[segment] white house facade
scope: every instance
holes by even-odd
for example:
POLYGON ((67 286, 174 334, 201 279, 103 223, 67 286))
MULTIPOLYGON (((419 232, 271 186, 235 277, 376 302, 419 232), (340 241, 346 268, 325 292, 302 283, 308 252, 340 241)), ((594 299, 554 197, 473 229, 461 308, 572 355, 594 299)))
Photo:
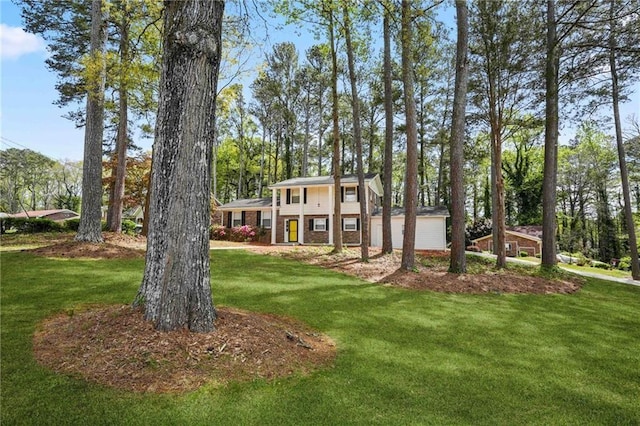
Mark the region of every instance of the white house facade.
MULTIPOLYGON (((337 222, 334 217, 335 190, 334 179, 330 176, 295 178, 272 184, 269 188, 272 192, 270 198, 236 200, 218 207, 222 214, 222 225, 228 228, 245 225, 249 225, 261 228, 261 241, 273 244, 304 244, 333 245, 333 230, 336 225, 341 228, 343 245, 360 245, 362 236, 362 220, 360 216, 360 199, 365 196, 370 239, 368 244, 374 246, 382 246, 382 221, 380 203, 383 191, 381 179, 378 174, 366 174, 364 189, 359 188, 357 176, 353 175, 342 176, 339 189, 340 197, 341 218, 337 222)), ((446 248, 446 219, 449 215, 445 207, 424 207, 418 209, 416 228, 416 249, 441 250, 446 248)), ((393 248, 402 248, 404 217, 403 209, 394 208, 392 213, 393 248)))

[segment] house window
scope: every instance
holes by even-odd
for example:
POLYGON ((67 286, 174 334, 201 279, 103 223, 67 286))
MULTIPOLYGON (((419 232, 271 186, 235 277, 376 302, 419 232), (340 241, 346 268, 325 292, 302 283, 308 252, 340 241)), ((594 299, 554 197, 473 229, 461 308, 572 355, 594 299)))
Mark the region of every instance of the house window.
POLYGON ((232 222, 232 226, 235 227, 242 226, 242 212, 233 212, 232 222))
POLYGON ((299 204, 300 202, 300 190, 298 189, 291 189, 291 196, 290 200, 291 204, 299 204))
POLYGON ((261 212, 261 223, 260 225, 262 228, 269 229, 271 228, 271 210, 266 210, 261 212))
POLYGON ((343 221, 343 231, 357 231, 358 229, 358 222, 357 218, 344 218, 343 221))
POLYGON ((327 229, 327 220, 323 218, 314 218, 313 221, 313 231, 326 231, 327 229))
POLYGON ((344 200, 346 202, 356 202, 357 200, 357 192, 356 187, 345 187, 344 200))
POLYGON ((511 251, 512 247, 511 243, 505 243, 505 250, 507 251, 511 251))

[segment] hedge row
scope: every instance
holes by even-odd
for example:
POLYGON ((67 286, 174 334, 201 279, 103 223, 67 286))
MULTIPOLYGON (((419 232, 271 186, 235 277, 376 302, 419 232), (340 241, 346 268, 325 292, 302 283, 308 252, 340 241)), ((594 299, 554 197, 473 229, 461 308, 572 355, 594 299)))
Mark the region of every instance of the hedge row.
MULTIPOLYGON (((72 231, 77 232, 79 227, 80 219, 70 219, 61 223, 56 222, 49 219, 37 218, 16 218, 9 217, 0 219, 0 231, 3 233, 12 230, 18 233, 31 233, 72 231)), ((122 222, 122 233, 134 235, 136 228, 136 223, 127 219, 122 222)), ((102 230, 105 231, 107 230, 106 222, 102 220, 102 230)))

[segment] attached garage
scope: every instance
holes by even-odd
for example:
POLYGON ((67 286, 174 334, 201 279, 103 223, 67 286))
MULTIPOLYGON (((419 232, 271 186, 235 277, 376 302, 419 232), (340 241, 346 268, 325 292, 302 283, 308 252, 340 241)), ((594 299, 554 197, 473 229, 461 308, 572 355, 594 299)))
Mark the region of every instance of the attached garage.
MULTIPOLYGON (((416 222, 415 249, 424 250, 443 250, 447 247, 446 234, 446 218, 450 216, 445 206, 431 206, 429 207, 418 207, 417 211, 416 222)), ((403 244, 403 234, 405 217, 403 208, 393 208, 391 214, 392 244, 394 249, 401 249, 403 244)), ((382 247, 382 210, 378 209, 371 217, 371 243, 373 247, 382 247)))

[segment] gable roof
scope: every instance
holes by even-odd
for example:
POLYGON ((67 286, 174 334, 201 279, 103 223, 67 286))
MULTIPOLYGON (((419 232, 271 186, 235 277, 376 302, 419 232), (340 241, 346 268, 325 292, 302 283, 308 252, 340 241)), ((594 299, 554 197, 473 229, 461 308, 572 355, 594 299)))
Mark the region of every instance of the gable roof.
POLYGON ((238 199, 225 204, 218 207, 219 210, 231 210, 235 209, 250 210, 263 210, 272 207, 272 200, 269 196, 269 198, 249 199, 238 199))
MULTIPOLYGON (((320 176, 316 177, 301 177, 293 178, 270 185, 269 188, 289 187, 300 186, 321 186, 332 185, 334 184, 334 180, 333 176, 320 176)), ((342 183, 358 183, 358 175, 344 175, 340 177, 342 183)), ((371 181, 378 175, 374 173, 365 174, 365 181, 371 181)))
MULTIPOLYGON (((509 230, 505 230, 505 234, 512 235, 516 237, 520 237, 526 239, 540 243, 542 242, 541 238, 519 232, 509 230)), ((485 239, 492 238, 492 234, 490 234, 485 236, 472 240, 472 242, 477 242, 485 239)))
POLYGON ((50 210, 41 210, 27 211, 23 211, 19 213, 14 214, 10 215, 15 218, 46 218, 46 217, 62 213, 79 217, 79 214, 75 212, 68 209, 52 209, 50 210))
MULTIPOLYGON (((423 207, 418 207, 417 209, 416 216, 449 217, 449 212, 446 206, 425 206, 423 207)), ((396 207, 391 208, 391 216, 404 216, 405 212, 405 208, 396 207)), ((382 216, 382 209, 378 207, 372 214, 372 216, 382 216)))
POLYGON ((507 230, 524 234, 528 235, 533 237, 542 238, 543 227, 539 225, 521 225, 517 226, 510 226, 506 228, 507 230))

